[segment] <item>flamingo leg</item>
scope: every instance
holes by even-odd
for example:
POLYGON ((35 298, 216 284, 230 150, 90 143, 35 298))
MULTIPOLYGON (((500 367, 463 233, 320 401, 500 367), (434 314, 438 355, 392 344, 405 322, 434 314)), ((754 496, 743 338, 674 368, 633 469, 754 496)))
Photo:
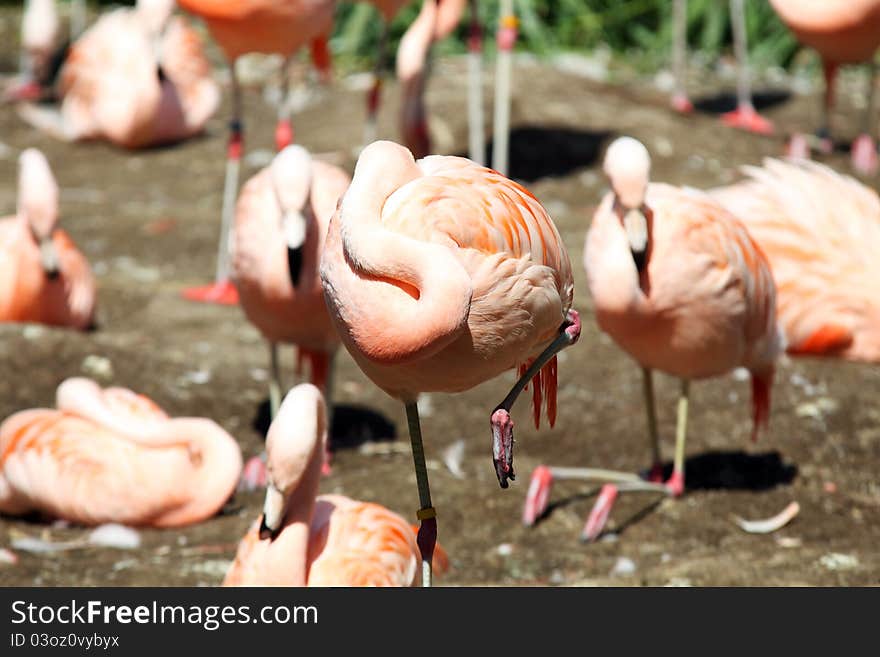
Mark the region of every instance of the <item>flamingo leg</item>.
POLYGON ((686 38, 687 26, 687 0, 674 0, 673 13, 673 69, 675 84, 671 103, 674 110, 683 113, 690 113, 693 109, 693 105, 688 96, 685 83, 686 75, 686 66, 687 44, 686 38))
POLYGON ((381 99, 390 33, 390 23, 384 19, 382 32, 380 37, 376 60, 373 73, 373 85, 367 97, 367 118, 364 129, 363 146, 367 146, 376 140, 378 136, 378 114, 381 103, 381 99))
POLYGON ((235 70, 235 59, 228 64, 231 72, 232 116, 229 125, 229 134, 221 218, 220 238, 218 248, 215 282, 210 285, 183 290, 183 296, 192 301, 216 303, 226 305, 238 304, 237 290, 229 280, 229 235, 237 198, 243 143, 242 103, 241 92, 235 70))
POLYGON ((500 486, 505 489, 509 486, 508 479, 515 479, 513 464, 513 430, 514 424, 509 414, 512 407, 521 392, 547 362, 563 349, 574 344, 580 336, 581 326, 579 315, 576 310, 569 310, 567 318, 560 328, 559 334, 532 363, 523 375, 519 378, 503 401, 493 411, 490 421, 493 437, 493 461, 500 486))
POLYGON ((281 72, 280 97, 275 135, 276 150, 281 151, 293 142, 294 135, 291 120, 292 111, 290 97, 290 58, 285 58, 282 64, 281 72))
POLYGON ((821 141, 821 149, 826 152, 830 152, 832 148, 831 114, 835 99, 836 78, 838 69, 838 63, 825 60, 823 63, 823 73, 825 80, 825 91, 821 108, 820 117, 820 125, 816 135, 821 141))
POLYGON ((432 587, 432 560, 437 537, 436 512, 432 504, 419 420, 417 402, 406 402, 405 407, 412 448, 415 469, 420 503, 420 508, 416 515, 420 521, 420 526, 417 537, 417 542, 422 556, 422 587, 432 587))
POLYGON ((270 363, 269 391, 270 407, 270 419, 274 420, 279 410, 282 396, 282 386, 278 354, 278 346, 277 342, 269 341, 270 363))
POLYGON ((689 380, 681 379, 681 390, 677 412, 676 442, 673 469, 672 475, 665 485, 673 496, 680 496, 684 490, 684 461, 689 399, 689 380))
POLYGON ((327 475, 331 474, 331 467, 333 434, 332 434, 335 405, 333 401, 333 397, 335 378, 335 366, 336 350, 329 353, 328 358, 327 373, 323 391, 327 410, 327 417, 328 435, 325 444, 325 460, 322 466, 322 474, 327 475))
POLYGON ((873 119, 875 114, 877 65, 873 58, 869 65, 867 97, 867 104, 861 133, 852 144, 851 153, 852 165, 860 173, 867 175, 873 175, 878 170, 878 160, 877 147, 873 135, 873 119))
POLYGON ((477 0, 469 0, 470 10, 470 23, 468 43, 468 115, 469 137, 469 156, 471 160, 479 164, 485 164, 485 139, 483 129, 484 120, 483 113, 482 64, 482 47, 483 31, 479 18, 477 0))
POLYGON ((746 32, 744 0, 730 0, 730 12, 733 28, 735 52, 737 61, 737 109, 722 115, 722 121, 727 125, 760 134, 772 134, 773 126, 771 122, 762 116, 755 110, 752 99, 750 74, 748 62, 747 36, 746 32))
POLYGON ((649 481, 656 482, 662 481, 662 461, 657 426, 654 393, 652 370, 649 368, 643 368, 643 388, 647 418, 647 423, 649 442, 652 459, 652 463, 649 477, 649 481))
POLYGON ((71 42, 85 31, 87 19, 85 0, 72 0, 70 7, 70 26, 69 30, 71 42))
POLYGON ((517 19, 514 11, 513 0, 501 0, 500 11, 501 15, 497 39, 498 49, 496 68, 496 77, 492 168, 506 176, 508 172, 509 140, 512 63, 512 52, 517 36, 517 19))

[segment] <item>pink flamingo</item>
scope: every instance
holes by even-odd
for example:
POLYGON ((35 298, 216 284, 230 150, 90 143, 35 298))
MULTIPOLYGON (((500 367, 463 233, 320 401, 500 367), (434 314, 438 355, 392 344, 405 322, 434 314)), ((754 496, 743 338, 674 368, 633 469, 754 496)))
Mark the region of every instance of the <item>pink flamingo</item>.
MULTIPOLYGON (((836 75, 840 65, 868 62, 870 70, 866 109, 861 133, 852 144, 851 155, 854 168, 861 173, 872 174, 879 168, 877 150, 873 135, 873 127, 875 104, 876 65, 872 60, 880 44, 880 0, 825 0, 821 2, 814 0, 771 0, 771 4, 780 17, 794 33, 800 42, 815 49, 822 56, 825 81, 825 92, 818 135, 821 149, 827 152, 832 149, 830 117, 833 104, 836 75)), ((804 138, 796 135, 790 148, 797 150, 804 138)))
POLYGON ((270 386, 270 405, 273 418, 282 398, 277 346, 279 342, 297 344, 300 357, 310 361, 312 382, 326 391, 332 358, 340 342, 326 309, 318 268, 328 224, 338 202, 350 182, 349 177, 341 168, 313 159, 304 147, 292 144, 277 154, 273 161, 245 184, 238 201, 232 240, 232 274, 245 314, 269 342, 271 371, 270 386))
MULTIPOLYGON (((317 495, 327 433, 327 411, 320 391, 314 385, 302 384, 293 388, 286 396, 267 436, 269 478, 262 518, 254 523, 239 545, 236 557, 223 582, 225 586, 410 586, 416 583, 420 555, 413 530, 400 516, 377 504, 357 501, 338 495, 317 495)), ((445 556, 438 551, 438 563, 445 568, 445 556)))
POLYGON ((312 58, 323 77, 329 78, 331 65, 327 39, 332 29, 335 0, 180 0, 181 7, 204 20, 212 36, 224 52, 231 75, 232 115, 230 122, 216 276, 213 284, 184 290, 184 296, 190 300, 233 305, 238 302, 236 289, 229 279, 229 235, 238 188, 240 164, 243 148, 243 125, 241 90, 235 73, 235 63, 240 56, 252 52, 281 54, 285 60, 282 70, 282 100, 279 106, 275 137, 277 151, 293 142, 293 130, 290 120, 291 108, 288 97, 288 60, 306 44, 311 44, 312 58))
POLYGON ((0 220, 0 322, 35 322, 84 329, 92 326, 95 310, 96 286, 88 262, 64 231, 57 227, 59 190, 46 158, 37 149, 26 149, 19 157, 18 206, 17 215, 0 220))
POLYGON ((570 309, 573 291, 570 261, 559 234, 543 207, 527 190, 495 172, 458 157, 431 156, 416 162, 408 149, 390 142, 376 142, 362 151, 350 187, 330 225, 320 270, 328 308, 344 344, 360 367, 385 393, 404 402, 412 445, 421 507, 417 515, 421 522, 418 539, 422 555, 423 585, 430 586, 432 549, 436 538, 436 513, 432 506, 416 401, 421 392, 461 392, 518 366, 521 378, 491 416, 495 470, 502 488, 513 478, 513 424, 508 413, 523 388, 532 379, 536 424, 544 394, 551 426, 556 414, 556 353, 577 340, 581 325, 576 311, 570 309))
POLYGON ((789 354, 837 357, 853 361, 880 362, 880 298, 874 291, 880 276, 875 256, 880 240, 880 198, 874 190, 825 166, 808 161, 790 162, 766 159, 762 168, 747 167, 748 180, 713 191, 713 196, 743 221, 770 261, 778 290, 777 312, 786 335, 789 354))
POLYGON ((198 36, 181 17, 172 18, 173 2, 166 0, 139 0, 136 8, 116 10, 104 16, 72 45, 60 75, 59 84, 60 110, 27 104, 20 108, 20 115, 35 127, 63 140, 106 139, 123 148, 137 148, 179 141, 200 132, 219 104, 219 90, 213 79, 198 36))
POLYGON ((613 142, 606 154, 603 168, 613 187, 596 212, 586 240, 585 267, 599 327, 642 366, 648 430, 653 460, 651 483, 635 475, 590 469, 538 467, 533 475, 523 515, 524 524, 531 525, 545 511, 553 478, 596 479, 617 482, 605 486, 586 524, 583 537, 593 541, 601 532, 618 490, 657 491, 679 497, 684 491, 684 458, 690 380, 720 376, 741 365, 752 373, 754 436, 768 420, 775 361, 785 342, 776 324, 774 283, 768 262, 741 222, 703 192, 661 184, 648 184, 650 158, 643 144, 626 136, 613 142), (655 368, 682 379, 673 472, 666 484, 659 484, 662 470, 655 415, 652 374, 655 368))
MULTIPOLYGON (((730 14, 733 30, 735 54, 737 62, 737 108, 721 116, 723 122, 727 125, 761 134, 773 134, 773 124, 755 110, 752 100, 750 75, 748 67, 748 56, 744 0, 730 0, 730 14)), ((672 106, 676 111, 687 113, 693 110, 693 105, 688 97, 685 86, 687 10, 687 0, 674 0, 673 11, 673 66, 675 77, 675 87, 672 99, 672 106)))
POLYGON ((17 412, 0 425, 0 513, 19 515, 35 512, 88 525, 112 522, 140 526, 173 527, 199 522, 216 514, 234 490, 242 466, 240 450, 235 440, 214 422, 199 418, 170 419, 153 401, 122 388, 102 389, 87 379, 67 379, 57 390, 58 410, 36 409, 17 412))

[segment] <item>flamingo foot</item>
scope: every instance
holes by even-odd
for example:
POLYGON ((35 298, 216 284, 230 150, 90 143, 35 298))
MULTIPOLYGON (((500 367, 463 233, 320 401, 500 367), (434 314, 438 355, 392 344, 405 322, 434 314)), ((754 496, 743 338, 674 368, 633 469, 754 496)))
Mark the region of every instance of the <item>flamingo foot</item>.
POLYGON ((862 133, 858 136, 852 144, 851 153, 851 160, 853 168, 859 173, 863 175, 872 175, 878 171, 878 156, 877 147, 873 139, 870 135, 862 133))
POLYGON ((684 491, 684 476, 683 472, 678 471, 674 471, 665 484, 670 494, 674 497, 680 497, 684 491))
MULTIPOLYGON (((432 563, 437 537, 437 525, 436 516, 421 519, 419 529, 417 533, 417 543, 424 562, 432 563)), ((429 510, 433 513, 433 508, 429 510)))
POLYGON ((8 102, 34 102, 38 101, 43 97, 45 90, 36 80, 28 80, 14 84, 4 91, 3 99, 8 102))
POLYGON ((602 488, 595 504, 589 515, 583 531, 581 535, 581 540, 585 542, 593 542, 600 536, 607 522, 608 517, 619 492, 616 484, 605 484, 602 488))
POLYGON ((276 150, 280 152, 282 150, 293 143, 294 131, 290 120, 286 119, 279 119, 276 125, 275 133, 274 137, 275 137, 276 150))
POLYGON ((497 477, 501 488, 509 488, 508 480, 515 480, 515 473, 513 467, 513 431, 514 423, 506 409, 498 408, 493 413, 490 420, 493 437, 493 461, 497 477))
POLYGON ((553 481, 553 476, 550 468, 544 465, 540 465, 533 471, 524 507, 522 518, 523 525, 529 527, 534 525, 539 517, 543 515, 547 509, 553 481))
POLYGON ((264 452, 263 454, 250 458, 245 464, 237 488, 239 491, 248 492, 260 489, 265 487, 267 483, 267 475, 266 456, 264 452))
POLYGON ((224 280, 208 285, 184 289, 182 293, 183 297, 191 301, 206 303, 213 303, 221 305, 237 305, 239 302, 239 296, 236 288, 230 281, 224 280))
POLYGON ((332 453, 329 448, 329 447, 325 445, 324 458, 322 465, 321 474, 324 476, 329 476, 332 472, 331 462, 332 458, 332 453))
POLYGON ((679 94, 675 94, 671 99, 671 107, 677 112, 684 114, 689 114, 693 112, 694 107, 692 102, 686 94, 681 93, 679 94))
POLYGON ((811 151, 810 142, 807 136, 801 133, 795 133, 790 138, 786 146, 785 153, 786 157, 804 159, 810 159, 811 151))
POLYGON ((774 129, 772 122, 760 115, 754 108, 749 105, 740 105, 736 110, 726 113, 721 116, 721 120, 725 125, 749 131, 758 134, 769 135, 773 133, 774 129))

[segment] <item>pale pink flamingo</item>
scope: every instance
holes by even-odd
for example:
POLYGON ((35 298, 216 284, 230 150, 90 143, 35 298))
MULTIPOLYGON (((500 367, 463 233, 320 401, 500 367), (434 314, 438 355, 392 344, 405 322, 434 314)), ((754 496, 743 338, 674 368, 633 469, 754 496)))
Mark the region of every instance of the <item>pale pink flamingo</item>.
POLYGON ((122 388, 102 389, 88 379, 67 379, 57 390, 57 409, 33 409, 15 413, 0 425, 0 513, 19 515, 35 512, 87 525, 118 523, 137 526, 174 527, 200 522, 216 514, 233 492, 242 466, 240 450, 235 440, 213 421, 199 418, 169 418, 152 400, 122 388))
POLYGON ((273 418, 278 409, 282 394, 277 347, 279 342, 297 345, 300 359, 310 361, 311 381, 327 393, 332 359, 339 344, 339 339, 326 309, 318 268, 329 221, 350 181, 349 177, 342 169, 315 159, 302 146, 290 145, 277 154, 273 161, 245 184, 238 200, 232 239, 232 279, 236 286, 245 315, 260 331, 270 344, 270 407, 273 418))
MULTIPOLYGON (((737 109, 722 115, 721 119, 727 125, 761 134, 772 134, 774 128, 772 123, 757 112, 752 102, 751 83, 748 61, 748 56, 744 0, 730 0, 730 14, 734 39, 734 46, 737 63, 737 109)), ((693 110, 693 105, 688 97, 685 84, 686 54, 687 0, 674 0, 673 11, 673 66, 675 78, 675 87, 672 99, 672 107, 679 112, 687 113, 693 110)))
POLYGON ((332 29, 335 0, 180 0, 181 7, 204 20, 212 36, 226 56, 231 77, 232 115, 229 125, 221 225, 215 280, 213 284, 184 290, 184 296, 190 300, 233 305, 238 302, 236 289, 229 279, 229 237, 238 190, 240 163, 244 147, 241 91, 234 67, 239 56, 253 52, 282 55, 284 59, 282 70, 282 98, 279 106, 275 137, 277 151, 293 142, 293 128, 290 120, 291 108, 288 96, 288 60, 305 45, 311 44, 312 58, 321 75, 329 79, 331 63, 327 40, 332 29))
POLYGON ((880 247, 880 198, 874 190, 825 166, 808 161, 790 162, 766 159, 763 167, 745 167, 748 180, 711 192, 720 202, 743 221, 770 261, 778 290, 777 312, 787 340, 789 354, 831 356, 855 361, 880 362, 880 297, 877 293, 880 271, 875 255, 880 247))
MULTIPOLYGON (((413 529, 397 514, 380 505, 358 501, 339 495, 317 495, 328 427, 326 406, 319 390, 311 384, 299 384, 287 394, 267 436, 268 465, 269 475, 263 514, 252 526, 240 543, 235 560, 226 574, 223 586, 411 586, 417 583, 419 552, 413 529)), ((445 566, 445 555, 438 551, 435 559, 445 566)))
POLYGON ((28 104, 20 108, 21 116, 36 127, 64 140, 106 139, 123 148, 137 148, 175 142, 201 132, 219 104, 219 89, 214 81, 198 35, 183 18, 171 16, 174 4, 168 0, 139 0, 135 8, 117 10, 103 16, 72 45, 60 74, 58 89, 61 104, 59 110, 28 104))
POLYGON ((88 261, 77 249, 65 231, 58 228, 59 190, 46 158, 37 149, 26 149, 19 158, 18 203, 17 215, 0 220, 0 322, 34 322, 84 329, 92 326, 95 310, 96 286, 88 261))
POLYGON ((578 339, 581 321, 571 306, 573 287, 570 260, 555 226, 541 204, 525 189, 497 173, 459 157, 430 156, 417 162, 406 148, 390 142, 375 142, 362 152, 350 187, 330 225, 320 270, 328 307, 343 342, 361 369, 387 394, 404 402, 412 445, 420 500, 419 544, 423 558, 423 584, 430 585, 430 562, 436 535, 436 516, 432 506, 416 401, 421 392, 461 392, 518 366, 521 378, 491 416, 495 470, 502 488, 513 478, 513 424, 508 413, 520 392, 532 380, 537 424, 543 395, 551 426, 556 414, 556 353, 578 339))
POLYGON ((593 541, 601 532, 618 490, 657 491, 679 497, 684 491, 684 463, 689 381, 719 376, 741 366, 750 370, 752 382, 753 438, 768 419, 775 362, 785 343, 776 323, 774 282, 768 262, 742 223, 704 192, 649 182, 650 158, 643 144, 627 136, 613 142, 606 154, 603 167, 612 187, 595 213, 585 244, 585 267, 599 327, 642 366, 648 430, 653 462, 651 482, 642 481, 638 476, 601 470, 539 467, 533 475, 523 515, 524 524, 532 524, 545 511, 553 477, 614 481, 605 486, 586 524, 583 538, 593 541), (662 468, 655 416, 652 372, 655 368, 681 379, 673 473, 665 484, 660 483, 662 468))
POLYGON ((61 45, 61 28, 55 0, 26 0, 22 17, 21 34, 20 78, 4 91, 4 100, 36 100, 46 95, 46 88, 51 76, 52 60, 61 45))
MULTIPOLYGON (((867 104, 861 133, 852 144, 851 157, 854 168, 861 173, 872 174, 878 169, 878 156, 874 138, 876 65, 873 60, 880 43, 880 0, 771 0, 770 4, 793 32, 800 42, 815 49, 822 57, 825 82, 825 91, 818 134, 821 149, 828 151, 832 148, 830 117, 833 105, 836 75, 840 65, 866 63, 871 68, 868 79, 867 104)), ((802 137, 796 135, 795 148, 802 137)))

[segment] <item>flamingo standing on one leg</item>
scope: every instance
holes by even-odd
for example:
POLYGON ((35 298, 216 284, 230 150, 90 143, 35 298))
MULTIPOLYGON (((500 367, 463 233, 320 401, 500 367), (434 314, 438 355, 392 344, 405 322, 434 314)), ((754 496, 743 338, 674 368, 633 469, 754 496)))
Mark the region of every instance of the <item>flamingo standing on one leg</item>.
POLYGON ((19 158, 18 207, 16 216, 0 220, 0 322, 35 322, 84 329, 92 325, 95 311, 96 287, 89 264, 64 231, 57 227, 59 190, 46 158, 37 149, 26 149, 19 158))
POLYGON ((219 105, 219 89, 214 81, 198 35, 181 17, 172 17, 173 3, 168 0, 139 0, 135 9, 120 9, 103 16, 72 45, 60 75, 59 85, 60 109, 53 109, 38 105, 23 105, 19 111, 21 116, 36 127, 64 140, 106 139, 123 148, 137 148, 179 141, 200 132, 219 105))
MULTIPOLYGON (((380 505, 358 501, 339 495, 317 496, 328 426, 326 406, 319 390, 311 384, 300 384, 289 392, 269 430, 267 444, 269 475, 263 514, 252 526, 240 543, 235 560, 226 574, 223 586, 410 586, 417 583, 419 553, 413 530, 400 516, 380 505)), ((445 566, 445 555, 438 552, 438 564, 445 566)))
POLYGON ((153 401, 122 388, 102 389, 87 379, 69 379, 60 385, 57 394, 58 410, 36 409, 17 412, 0 425, 0 513, 19 515, 36 512, 88 525, 111 522, 160 527, 175 527, 199 522, 215 515, 233 492, 241 469, 241 453, 235 440, 214 422, 199 418, 170 419, 153 401))
MULTIPOLYGON (((722 121, 727 125, 761 134, 773 134, 773 124, 755 110, 752 100, 745 20, 744 0, 730 0, 730 11, 734 40, 734 47, 737 64, 737 109, 722 115, 722 121)), ((672 99, 672 105, 675 110, 686 113, 692 111, 693 105, 687 95, 685 82, 686 52, 687 0, 674 0, 673 11, 673 66, 675 78, 675 87, 672 99)))
MULTIPOLYGON (((880 0, 824 0, 820 2, 813 0, 771 0, 771 4, 779 16, 795 34, 800 42, 815 49, 822 56, 825 81, 825 95, 822 105, 820 126, 817 134, 823 150, 830 151, 832 147, 830 117, 833 104, 836 75, 840 65, 867 62, 870 68, 865 116, 861 134, 853 142, 851 156, 854 168, 862 174, 873 174, 878 169, 878 156, 874 138, 876 66, 872 59, 880 44, 880 0)), ((804 139, 796 136, 793 147, 804 139)))
POLYGON ((491 416, 495 469, 502 488, 513 478, 513 424, 508 413, 522 389, 532 380, 537 425, 543 394, 551 426, 556 414, 556 353, 578 339, 581 321, 570 307, 574 288, 568 255, 552 221, 538 201, 522 187, 491 170, 459 157, 431 156, 416 162, 408 150, 392 142, 376 142, 362 151, 352 183, 330 225, 321 266, 327 305, 344 344, 363 371, 385 392, 405 403, 421 505, 419 539, 423 562, 423 583, 430 586, 430 562, 436 535, 436 516, 432 507, 416 402, 420 392, 461 392, 517 366, 522 377, 491 416))
POLYGON ((534 472, 522 519, 529 526, 545 511, 553 476, 614 481, 604 488, 586 524, 583 538, 593 541, 601 532, 618 490, 656 491, 678 496, 684 491, 684 463, 689 381, 718 376, 742 365, 752 374, 754 437, 768 419, 775 360, 785 343, 776 325, 775 286, 768 262, 741 222, 708 196, 695 190, 648 182, 650 158, 643 144, 627 136, 613 142, 605 155, 604 169, 613 187, 596 212, 587 237, 584 261, 599 326, 642 366, 649 435, 653 459, 652 482, 645 482, 635 475, 593 470, 539 468, 534 472), (673 473, 665 484, 658 483, 662 469, 655 417, 652 372, 656 368, 682 379, 673 473))
POLYGON ((711 192, 720 202, 743 221, 770 261, 778 290, 777 312, 786 334, 789 354, 837 357, 855 361, 880 362, 880 296, 877 292, 880 275, 876 254, 880 244, 880 198, 874 190, 825 166, 810 162, 786 162, 768 159, 762 168, 747 167, 748 180, 711 192))
POLYGON ((289 58, 306 44, 311 44, 313 59, 321 74, 329 78, 330 60, 327 39, 332 29, 335 0, 247 0, 243 1, 221 0, 180 0, 180 6, 204 20, 212 36, 225 53, 231 75, 232 103, 232 117, 230 121, 220 234, 215 282, 211 285, 184 290, 184 296, 191 300, 234 305, 238 300, 235 288, 229 280, 229 233, 234 213, 243 143, 242 98, 235 71, 235 63, 240 56, 250 52, 282 54, 285 61, 282 73, 282 95, 275 135, 277 151, 293 142, 293 130, 290 120, 290 105, 287 96, 289 58))
POLYGON ((339 200, 349 185, 350 178, 341 168, 313 159, 304 147, 292 145, 278 153, 273 161, 245 184, 238 201, 232 240, 232 277, 238 291, 245 314, 269 342, 271 367, 270 390, 271 416, 275 417, 282 395, 277 349, 279 342, 296 344, 300 355, 311 363, 311 382, 328 393, 331 360, 340 342, 326 309, 318 268, 328 224, 339 200))

